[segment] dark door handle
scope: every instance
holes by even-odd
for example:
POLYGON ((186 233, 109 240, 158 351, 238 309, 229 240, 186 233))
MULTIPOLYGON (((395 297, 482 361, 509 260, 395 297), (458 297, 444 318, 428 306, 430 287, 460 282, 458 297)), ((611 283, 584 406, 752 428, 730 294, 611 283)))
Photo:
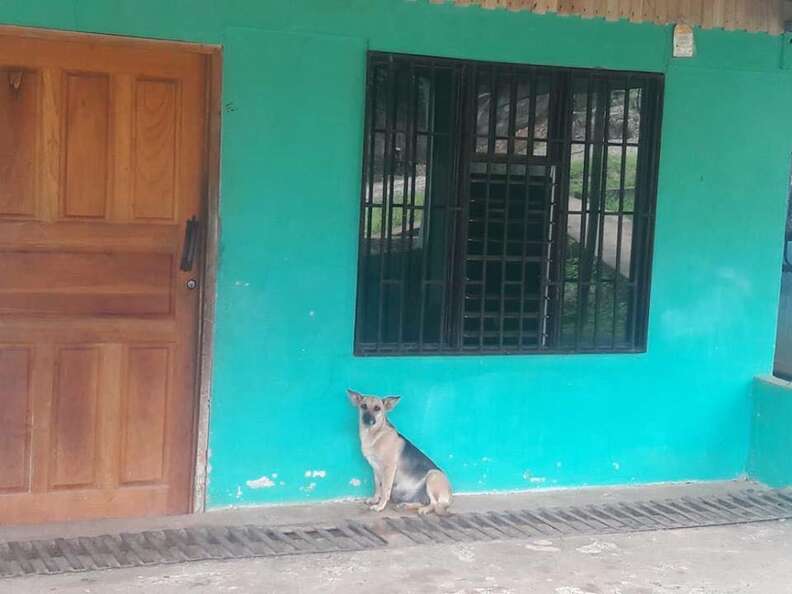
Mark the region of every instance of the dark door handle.
POLYGON ((184 241, 181 258, 180 270, 186 272, 192 271, 198 243, 199 235, 199 225, 197 217, 193 216, 186 221, 184 241))

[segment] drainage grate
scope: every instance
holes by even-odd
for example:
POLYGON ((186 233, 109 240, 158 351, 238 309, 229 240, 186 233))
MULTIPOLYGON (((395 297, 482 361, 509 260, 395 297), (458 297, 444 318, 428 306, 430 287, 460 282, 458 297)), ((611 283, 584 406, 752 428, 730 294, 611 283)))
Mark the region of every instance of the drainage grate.
POLYGON ((386 546, 388 542, 366 526, 352 521, 329 527, 307 527, 280 529, 250 525, 237 527, 202 527, 162 530, 76 538, 0 543, 0 576, 7 577, 35 574, 52 574, 114 568, 178 563, 192 561, 306 554, 371 549, 386 546))
POLYGON ((413 544, 422 544, 520 538, 526 538, 633 532, 730 525, 792 518, 792 491, 744 491, 707 496, 602 504, 479 513, 454 514, 445 516, 386 518, 383 522, 391 532, 399 535, 413 544))
POLYGON ((366 550, 404 544, 425 544, 648 531, 739 524, 792 518, 792 490, 741 490, 706 496, 587 505, 431 516, 409 516, 376 518, 366 525, 350 521, 328 526, 307 526, 280 528, 256 526, 200 527, 63 539, 0 543, 0 577, 61 573, 206 560, 294 555, 366 550))

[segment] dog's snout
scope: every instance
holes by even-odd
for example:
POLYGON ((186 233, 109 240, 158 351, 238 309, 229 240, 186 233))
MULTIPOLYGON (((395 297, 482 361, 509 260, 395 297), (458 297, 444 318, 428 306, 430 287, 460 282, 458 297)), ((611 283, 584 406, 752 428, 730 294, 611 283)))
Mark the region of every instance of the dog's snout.
POLYGON ((370 413, 366 412, 365 412, 362 417, 363 422, 364 424, 369 426, 374 424, 375 423, 375 419, 370 413))

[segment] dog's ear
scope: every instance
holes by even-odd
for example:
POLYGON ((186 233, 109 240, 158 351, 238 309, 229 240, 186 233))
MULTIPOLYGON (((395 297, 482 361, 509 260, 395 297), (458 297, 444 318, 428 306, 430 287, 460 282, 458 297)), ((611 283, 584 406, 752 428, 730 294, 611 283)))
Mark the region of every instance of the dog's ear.
POLYGON ((392 411, 398 403, 401 397, 396 396, 392 396, 383 398, 383 404, 386 411, 392 411))
POLYGON ((347 393, 348 397, 352 405, 356 407, 359 406, 363 398, 362 394, 359 393, 348 388, 347 393))

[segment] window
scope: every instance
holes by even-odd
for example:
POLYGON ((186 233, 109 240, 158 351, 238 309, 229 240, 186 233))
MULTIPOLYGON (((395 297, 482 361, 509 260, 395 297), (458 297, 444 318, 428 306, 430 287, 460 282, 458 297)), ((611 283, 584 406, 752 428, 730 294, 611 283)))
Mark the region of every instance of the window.
POLYGON ((661 75, 495 64, 376 53, 369 53, 361 210, 355 351, 358 355, 436 353, 632 352, 645 350, 662 89, 661 75))
POLYGON ((781 273, 781 286, 777 324, 776 344, 774 362, 774 375, 787 381, 792 381, 792 178, 790 178, 785 230, 782 268, 781 273))

